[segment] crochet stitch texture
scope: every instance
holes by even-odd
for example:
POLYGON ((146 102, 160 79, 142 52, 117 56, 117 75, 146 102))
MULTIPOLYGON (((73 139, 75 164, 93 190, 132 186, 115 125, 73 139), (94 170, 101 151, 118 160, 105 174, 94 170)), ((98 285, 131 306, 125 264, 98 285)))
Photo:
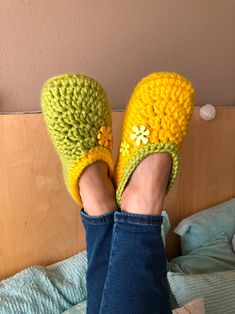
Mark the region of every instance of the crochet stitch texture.
POLYGON ((78 189, 78 180, 83 170, 90 164, 97 160, 104 160, 108 165, 111 177, 114 169, 111 151, 113 141, 111 131, 111 115, 109 102, 104 90, 97 81, 87 76, 76 74, 65 74, 49 79, 44 85, 41 92, 42 111, 44 118, 51 140, 62 163, 63 173, 66 186, 76 203, 82 204, 78 189))
POLYGON ((179 148, 186 134, 193 107, 194 93, 194 89, 190 81, 178 74, 173 72, 158 72, 147 76, 138 83, 131 96, 126 109, 123 125, 118 160, 115 172, 115 179, 117 187, 116 194, 118 206, 121 202, 121 196, 131 174, 138 165, 147 155, 159 152, 169 152, 172 157, 172 166, 171 173, 168 184, 167 192, 170 190, 176 178, 179 167, 179 148))

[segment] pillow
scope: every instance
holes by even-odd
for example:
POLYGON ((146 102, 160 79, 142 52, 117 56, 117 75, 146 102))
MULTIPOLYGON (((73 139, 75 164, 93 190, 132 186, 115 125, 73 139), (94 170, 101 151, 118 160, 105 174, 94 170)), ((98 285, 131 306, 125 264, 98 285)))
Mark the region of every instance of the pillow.
POLYGON ((174 272, 188 274, 196 274, 214 272, 229 270, 235 270, 235 255, 232 250, 231 246, 228 241, 224 233, 219 233, 221 234, 216 235, 213 240, 207 242, 201 247, 194 250, 187 255, 177 257, 171 260, 168 264, 168 270, 174 272))
POLYGON ((175 314, 190 314, 188 313, 195 314, 205 314, 204 303, 204 302, 203 298, 198 298, 188 303, 182 307, 180 308, 175 309, 172 313, 175 314))
POLYGON ((182 255, 188 254, 191 251, 203 245, 207 241, 211 239, 220 232, 224 232, 230 243, 235 231, 235 199, 231 199, 231 200, 221 204, 199 212, 186 218, 181 221, 174 231, 177 234, 181 236, 181 241, 182 255))
POLYGON ((235 314, 235 270, 230 270, 232 271, 218 272, 206 274, 189 275, 185 275, 177 273, 170 272, 169 271, 167 275, 171 290, 175 296, 178 304, 181 306, 198 297, 203 297, 205 304, 205 310, 207 314, 235 314))

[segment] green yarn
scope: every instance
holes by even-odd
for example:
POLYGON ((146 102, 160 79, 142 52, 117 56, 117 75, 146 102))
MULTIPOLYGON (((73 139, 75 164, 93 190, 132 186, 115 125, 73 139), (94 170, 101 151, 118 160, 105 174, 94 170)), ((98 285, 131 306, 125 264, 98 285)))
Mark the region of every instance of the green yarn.
POLYGON ((49 79, 43 87, 41 94, 42 110, 47 128, 52 142, 61 161, 65 184, 69 192, 77 204, 82 205, 82 201, 80 195, 78 186, 79 178, 86 167, 97 160, 101 160, 107 163, 110 175, 113 175, 113 169, 114 167, 111 152, 113 141, 111 131, 111 114, 108 99, 102 87, 93 79, 87 76, 78 74, 66 74, 49 79))
POLYGON ((117 202, 120 206, 121 202, 121 196, 130 177, 132 173, 142 160, 149 155, 154 153, 169 152, 172 158, 172 167, 171 172, 168 183, 167 189, 167 193, 169 192, 174 183, 176 179, 179 168, 179 151, 177 145, 176 145, 172 143, 160 143, 158 144, 148 144, 138 150, 130 159, 123 170, 122 175, 122 177, 117 188, 116 195, 117 202))
POLYGON ((76 160, 87 151, 98 145, 97 135, 102 125, 111 126, 111 117, 108 100, 104 90, 95 80, 85 75, 73 74, 67 74, 55 77, 47 81, 43 87, 41 94, 42 109, 50 136, 58 154, 63 160, 64 164, 72 160, 76 160))

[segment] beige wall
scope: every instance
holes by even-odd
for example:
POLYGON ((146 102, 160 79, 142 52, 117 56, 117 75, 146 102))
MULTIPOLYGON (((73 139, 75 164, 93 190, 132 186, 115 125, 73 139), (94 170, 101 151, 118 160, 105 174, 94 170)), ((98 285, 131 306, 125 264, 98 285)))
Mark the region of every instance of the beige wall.
POLYGON ((124 108, 131 91, 138 80, 151 72, 164 70, 171 71, 177 71, 192 80, 197 89, 196 104, 212 103, 216 105, 235 105, 235 0, 229 0, 46 0, 35 1, 30 0, 0 0, 0 111, 12 111, 35 110, 40 109, 40 89, 45 80, 49 77, 66 72, 76 72, 85 73, 96 78, 103 84, 110 98, 113 108, 124 108))

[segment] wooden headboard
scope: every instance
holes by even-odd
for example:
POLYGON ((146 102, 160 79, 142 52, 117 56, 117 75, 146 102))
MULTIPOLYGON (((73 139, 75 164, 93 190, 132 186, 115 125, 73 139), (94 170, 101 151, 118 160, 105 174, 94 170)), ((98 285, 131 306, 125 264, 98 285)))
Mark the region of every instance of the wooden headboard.
MULTIPOLYGON (((79 209, 67 193, 64 185, 59 161, 49 140, 42 116, 39 112, 35 114, 18 114, 0 115, 0 172, 1 176, 0 185, 0 279, 5 278, 28 266, 38 264, 47 265, 66 258, 75 254, 85 248, 84 232, 79 213, 79 209)), ((191 214, 235 196, 235 107, 217 107, 217 114, 215 119, 209 122, 202 121, 199 115, 199 108, 195 108, 188 136, 183 146, 181 162, 181 169, 177 181, 165 202, 165 208, 168 212, 172 226, 167 241, 167 253, 170 258, 180 254, 179 239, 172 231, 179 221, 191 214)), ((120 133, 123 113, 114 111, 113 128, 116 145, 114 151, 115 157, 120 133)))

